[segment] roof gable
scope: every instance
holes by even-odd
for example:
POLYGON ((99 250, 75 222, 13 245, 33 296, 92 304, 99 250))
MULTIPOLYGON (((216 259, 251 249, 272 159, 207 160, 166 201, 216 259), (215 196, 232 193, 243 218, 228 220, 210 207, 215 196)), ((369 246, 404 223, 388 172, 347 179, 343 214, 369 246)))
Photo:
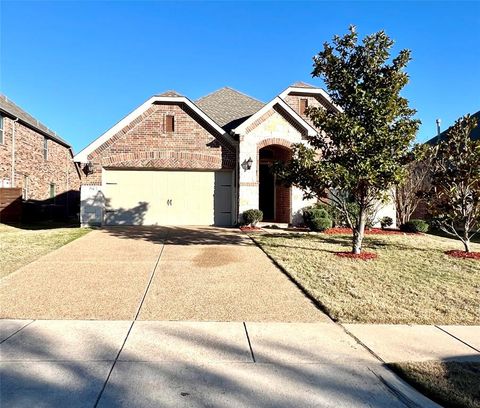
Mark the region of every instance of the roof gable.
MULTIPOLYGON (((121 120, 77 154, 74 158, 75 162, 88 163, 88 155, 94 151, 140 116, 151 107, 154 103, 183 103, 198 117, 211 127, 214 131, 218 132, 219 135, 224 136, 226 132, 214 121, 189 99, 180 95, 173 91, 168 91, 167 93, 160 95, 153 96, 121 120)), ((224 138, 227 139, 231 142, 231 140, 226 137, 224 138)))
POLYGON ((330 97, 327 92, 320 88, 311 86, 311 85, 302 82, 297 82, 286 89, 278 96, 283 99, 291 94, 296 95, 304 95, 313 96, 321 100, 323 105, 337 112, 343 112, 342 108, 334 104, 333 100, 330 97))
POLYGON ((196 103, 202 110, 223 128, 227 131, 237 126, 264 106, 264 103, 229 87, 224 87, 197 100, 196 103))
POLYGON ((248 129, 252 124, 263 116, 267 112, 271 109, 278 107, 280 108, 279 111, 288 116, 289 119, 294 121, 299 127, 305 130, 308 136, 313 136, 317 134, 317 131, 309 124, 296 112, 281 98, 277 96, 265 106, 235 128, 231 131, 237 134, 243 134, 248 133, 248 129))

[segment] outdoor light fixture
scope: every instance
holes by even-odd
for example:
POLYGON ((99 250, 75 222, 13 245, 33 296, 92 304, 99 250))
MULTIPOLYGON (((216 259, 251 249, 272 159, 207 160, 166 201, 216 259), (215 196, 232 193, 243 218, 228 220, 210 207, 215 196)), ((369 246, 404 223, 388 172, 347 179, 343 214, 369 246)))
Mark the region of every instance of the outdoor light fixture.
POLYGON ((242 163, 242 168, 246 171, 251 169, 253 162, 253 161, 250 156, 250 158, 248 160, 244 160, 242 163))
POLYGON ((93 164, 90 162, 88 162, 84 167, 84 171, 86 175, 88 175, 92 173, 93 173, 93 164))

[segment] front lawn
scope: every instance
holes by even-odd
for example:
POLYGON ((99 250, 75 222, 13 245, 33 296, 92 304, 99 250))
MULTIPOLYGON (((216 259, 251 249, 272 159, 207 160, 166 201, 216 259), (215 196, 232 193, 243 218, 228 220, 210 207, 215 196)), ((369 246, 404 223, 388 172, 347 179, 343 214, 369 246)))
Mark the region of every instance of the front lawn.
POLYGON ((26 229, 9 226, 4 224, 0 224, 0 279, 43 255, 72 241, 88 233, 90 230, 86 228, 63 228, 41 229, 26 229))
MULTIPOLYGON (((276 233, 272 234, 250 234, 267 254, 279 264, 292 278, 323 306, 324 310, 335 320, 347 323, 387 323, 446 324, 480 324, 480 264, 478 260, 452 258, 444 254, 444 250, 461 249, 461 243, 447 238, 425 235, 370 235, 365 238, 363 249, 378 254, 378 259, 365 261, 340 258, 333 253, 350 250, 351 237, 347 235, 301 234, 276 233)), ((472 250, 480 252, 480 244, 472 244, 472 250)))
POLYGON ((396 363, 390 366, 405 379, 429 397, 448 408, 480 408, 480 363, 466 362, 450 362, 429 361, 425 362, 418 362, 396 363))

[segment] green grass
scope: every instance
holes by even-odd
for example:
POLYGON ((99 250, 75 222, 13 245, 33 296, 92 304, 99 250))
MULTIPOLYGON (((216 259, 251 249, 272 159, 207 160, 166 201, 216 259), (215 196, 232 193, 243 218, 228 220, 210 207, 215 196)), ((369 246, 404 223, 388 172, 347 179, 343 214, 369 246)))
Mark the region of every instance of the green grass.
POLYGON ((396 363, 390 365, 399 375, 430 398, 448 408, 480 408, 480 363, 466 362, 450 362, 428 361, 426 362, 416 362, 396 363))
POLYGON ((64 228, 38 229, 38 225, 28 229, 10 226, 0 223, 0 279, 43 255, 68 243, 88 233, 90 230, 86 228, 64 228))
MULTIPOLYGON (((480 324, 480 261, 452 258, 444 254, 445 249, 462 249, 458 242, 450 239, 427 235, 370 235, 365 238, 364 250, 378 253, 378 259, 366 261, 340 258, 333 253, 350 250, 351 237, 347 235, 301 234, 252 234, 252 238, 301 286, 322 305, 324 309, 335 321, 353 323, 480 324)), ((474 251, 480 251, 480 244, 471 244, 474 251)))

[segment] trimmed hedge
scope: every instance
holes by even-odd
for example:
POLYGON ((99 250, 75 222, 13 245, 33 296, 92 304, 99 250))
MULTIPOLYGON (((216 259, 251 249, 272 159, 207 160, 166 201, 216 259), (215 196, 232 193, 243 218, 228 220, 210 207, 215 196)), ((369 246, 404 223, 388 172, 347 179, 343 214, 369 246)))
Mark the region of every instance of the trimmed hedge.
POLYGON ((428 231, 429 227, 429 225, 426 221, 418 219, 413 219, 406 222, 408 223, 403 224, 400 226, 400 230, 404 232, 410 232, 415 233, 420 232, 424 233, 428 231))
POLYGON ((255 209, 250 209, 243 212, 243 220, 246 225, 249 225, 254 226, 259 222, 263 220, 263 213, 261 210, 255 209))
POLYGON ((385 216, 380 219, 381 228, 384 229, 385 229, 393 225, 393 220, 392 218, 388 216, 385 216))
POLYGON ((312 231, 319 231, 321 232, 327 229, 332 227, 332 221, 328 213, 325 209, 321 208, 317 208, 309 208, 304 210, 303 214, 305 223, 312 231))

